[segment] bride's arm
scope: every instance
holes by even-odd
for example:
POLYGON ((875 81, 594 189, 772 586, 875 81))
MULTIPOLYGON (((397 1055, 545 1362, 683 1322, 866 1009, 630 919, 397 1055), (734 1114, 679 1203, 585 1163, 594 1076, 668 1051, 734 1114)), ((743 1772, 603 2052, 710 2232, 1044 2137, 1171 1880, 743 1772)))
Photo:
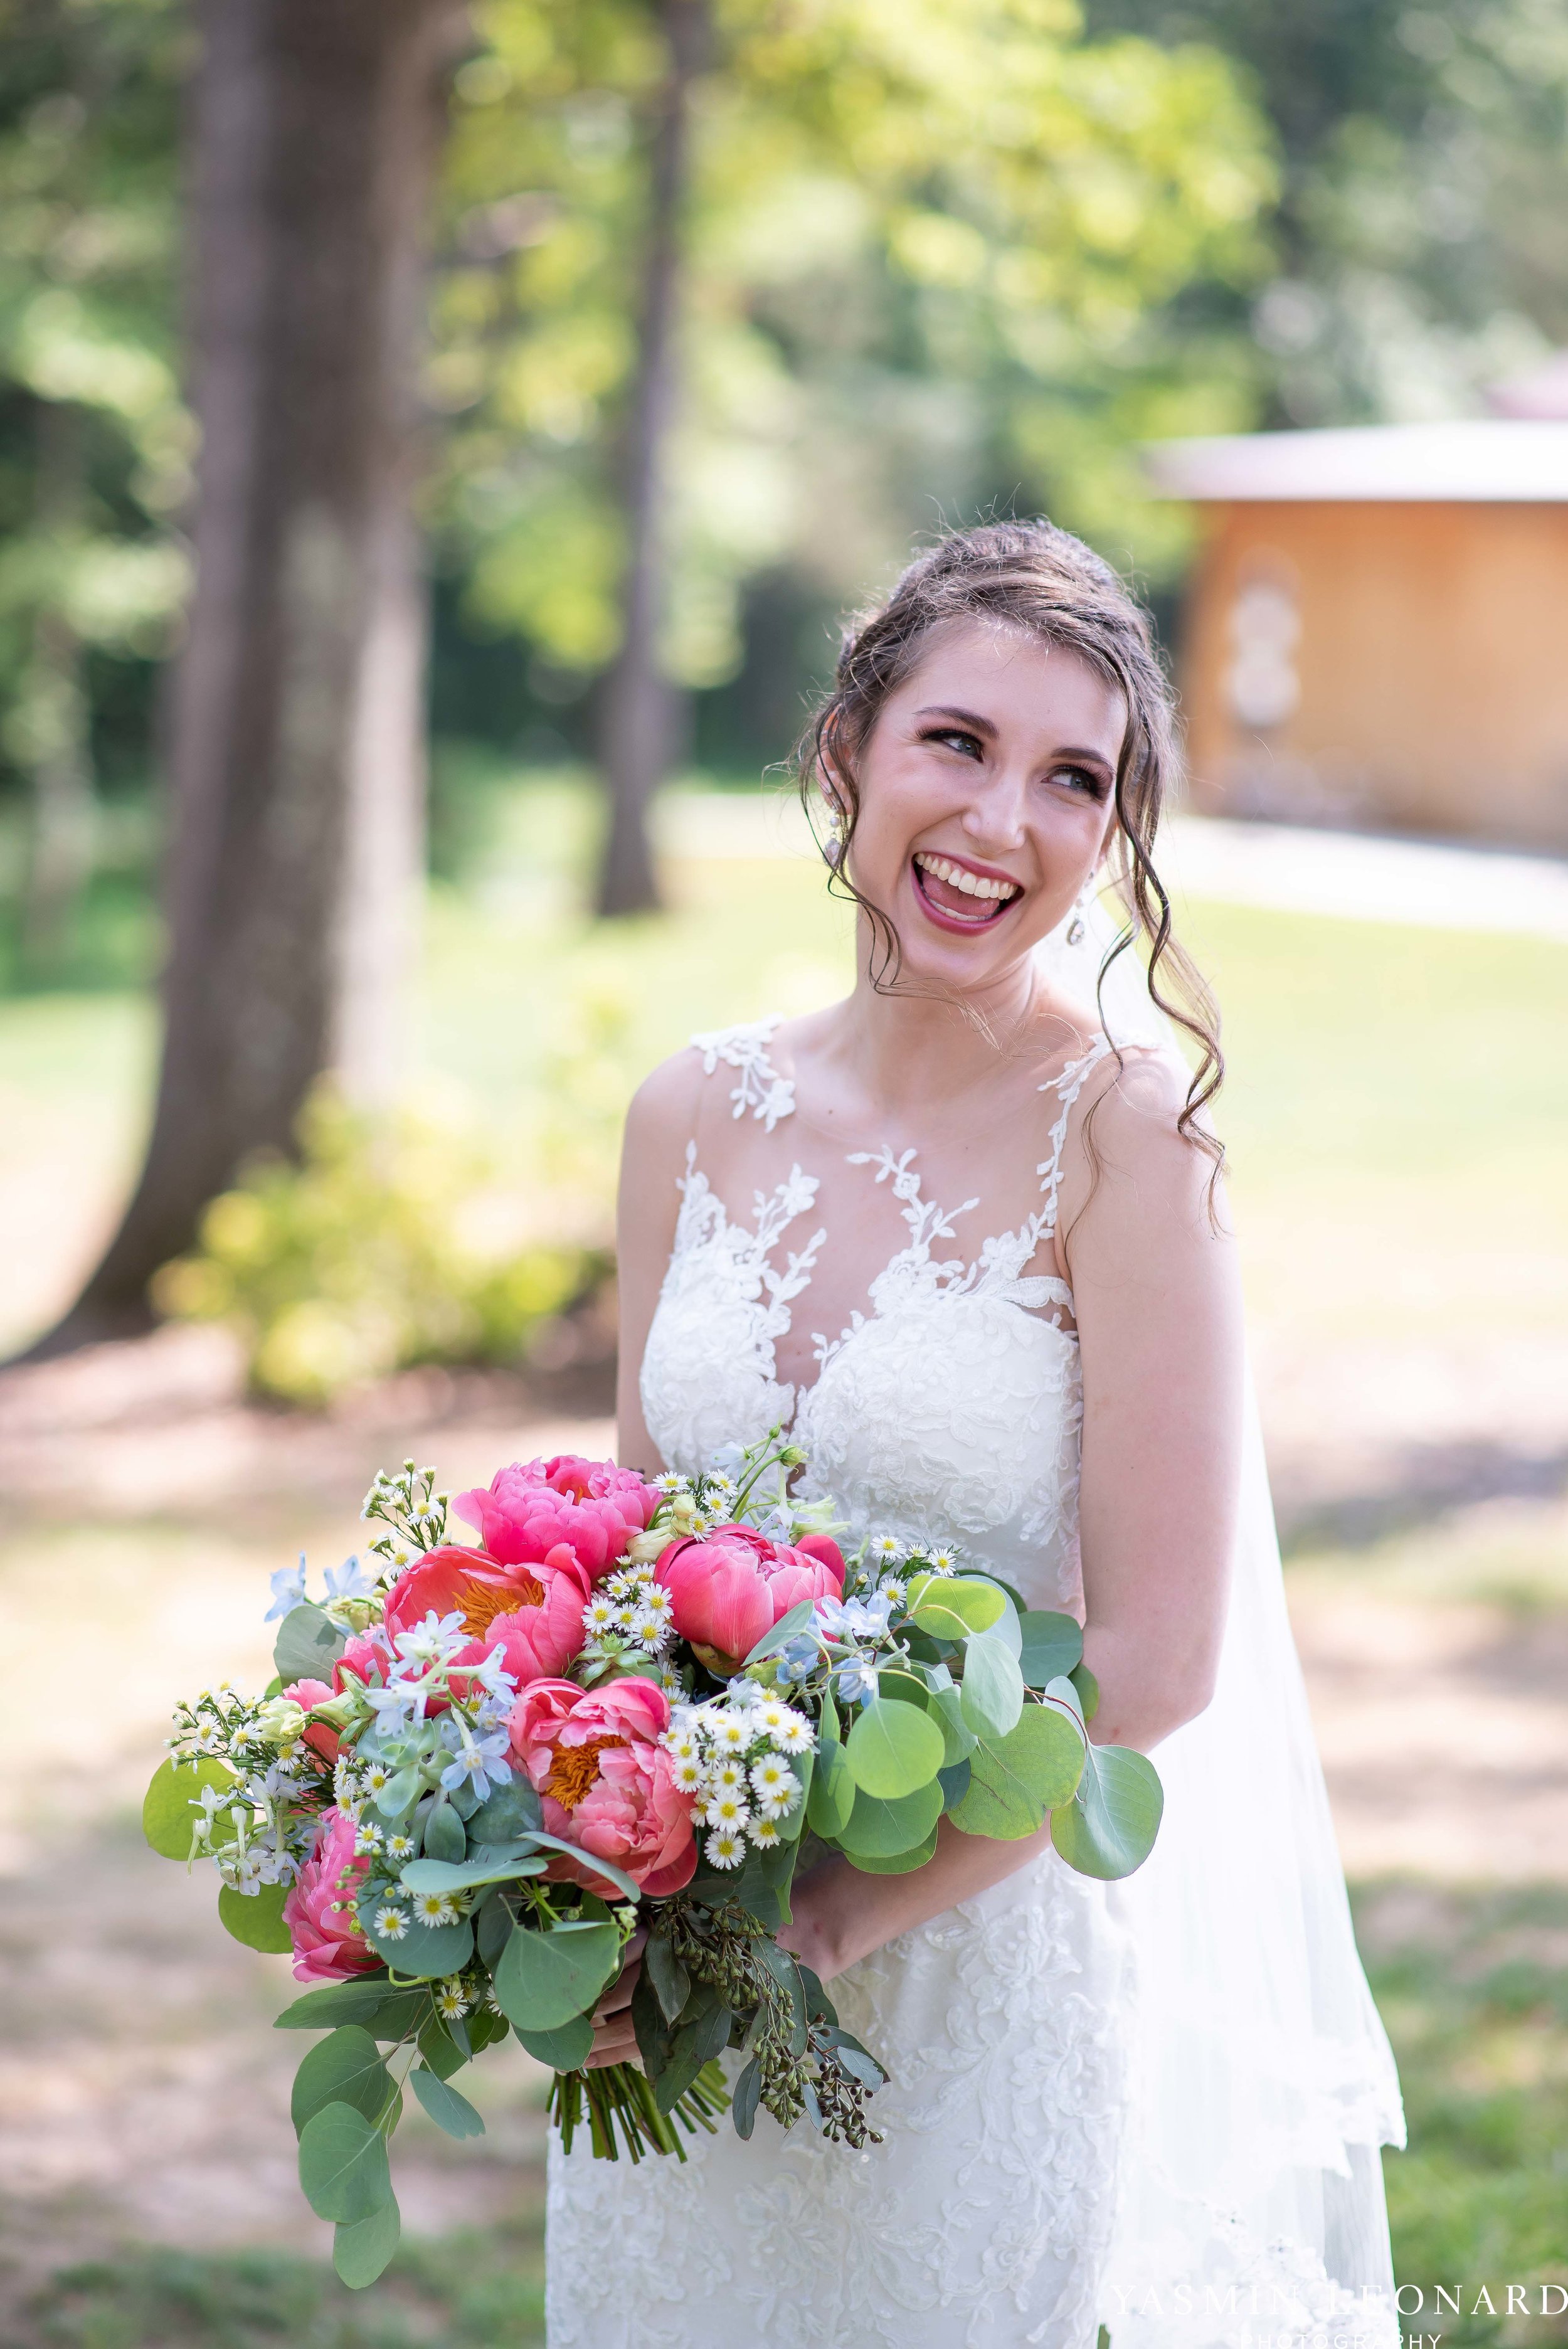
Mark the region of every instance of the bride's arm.
POLYGON ((662 1064, 643 1082, 629 1107, 624 1133, 616 1218, 618 1303, 617 1453, 620 1463, 653 1475, 664 1466, 644 1421, 639 1381, 644 1350, 673 1245, 679 1206, 678 1179, 684 1171, 686 1144, 694 1136, 701 1077, 697 1057, 688 1050, 662 1064))
MULTIPOLYGON (((1241 1309, 1233 1247, 1209 1219, 1210 1160, 1176 1133, 1182 1081, 1168 1062, 1139 1056, 1102 1097, 1092 1128, 1099 1177, 1081 1146, 1072 1152, 1061 1196, 1063 1241, 1080 1336, 1084 1392, 1080 1526, 1086 1604, 1085 1660, 1101 1685, 1094 1740, 1148 1749, 1208 1704, 1219 1651, 1239 1478, 1242 1386, 1241 1309)), ((934 1859, 904 1877, 865 1877, 835 1857, 799 1881, 793 1895, 795 1923, 779 1937, 826 1980, 899 1934, 1001 1880, 1048 1846, 1049 1834, 1007 1844, 967 1836, 943 1820, 934 1859)))

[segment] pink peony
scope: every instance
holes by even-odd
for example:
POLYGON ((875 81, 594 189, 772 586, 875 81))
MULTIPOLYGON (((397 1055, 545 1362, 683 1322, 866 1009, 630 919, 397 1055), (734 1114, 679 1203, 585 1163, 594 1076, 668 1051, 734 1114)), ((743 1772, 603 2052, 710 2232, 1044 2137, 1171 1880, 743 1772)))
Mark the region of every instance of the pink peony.
MULTIPOLYGON (((562 1680, 537 1682, 521 1694, 510 1718, 513 1755, 542 1796, 545 1828, 617 1866, 653 1898, 671 1894, 689 1882, 696 1862, 692 1799, 676 1786, 671 1758, 656 1742, 670 1720, 668 1701, 655 1682, 631 1675, 591 1692, 562 1680)), ((574 1881, 614 1897, 613 1888, 583 1863, 556 1855, 546 1873, 557 1880, 574 1881)))
POLYGON ((358 1924, 353 1900, 368 1868, 367 1860, 355 1860, 355 1824, 332 1808, 323 1816, 321 1839, 286 1898, 282 1914, 294 1943, 293 1971, 300 1982, 317 1983, 343 1982, 382 1962, 369 1948, 358 1924))
MULTIPOLYGON (((303 1733, 303 1742, 329 1764, 335 1762, 341 1742, 338 1731, 326 1723, 308 1723, 303 1733)), ((326 1682, 307 1677, 284 1689, 282 1696, 301 1705, 307 1713, 331 1698, 335 1691, 326 1682)))
POLYGON ((489 1488, 460 1493, 452 1504, 455 1510, 480 1528, 483 1547, 492 1560, 506 1566, 564 1563, 564 1553, 575 1559, 592 1582, 620 1559, 632 1537, 646 1528, 662 1497, 657 1488, 610 1462, 593 1462, 575 1455, 560 1455, 549 1460, 513 1464, 498 1472, 489 1488))
POLYGON ((502 1649, 507 1668, 520 1684, 561 1672, 582 1651, 584 1641, 583 1609, 590 1584, 573 1554, 527 1566, 502 1567, 483 1552, 446 1545, 426 1555, 394 1583, 387 1602, 385 1626, 389 1638, 412 1628, 428 1614, 460 1614, 473 1637, 471 1647, 458 1652, 454 1664, 479 1663, 490 1651, 502 1649))
POLYGON ((675 1628, 722 1671, 730 1670, 780 1618, 802 1599, 841 1596, 843 1562, 836 1546, 825 1537, 808 1537, 812 1547, 775 1543, 748 1526, 731 1524, 717 1526, 703 1538, 687 1537, 672 1543, 659 1555, 654 1577, 670 1594, 675 1628))

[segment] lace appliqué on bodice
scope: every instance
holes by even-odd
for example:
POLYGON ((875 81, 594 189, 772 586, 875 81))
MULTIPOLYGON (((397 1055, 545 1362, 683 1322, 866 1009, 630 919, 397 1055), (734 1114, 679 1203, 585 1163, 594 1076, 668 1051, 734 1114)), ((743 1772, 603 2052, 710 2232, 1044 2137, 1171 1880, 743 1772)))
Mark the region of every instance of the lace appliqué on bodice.
MULTIPOLYGON (((913 1151, 852 1154, 898 1200, 910 1238, 870 1286, 868 1305, 835 1340, 814 1332, 820 1377, 799 1392, 778 1381, 774 1350, 828 1235, 822 1230, 775 1265, 788 1226, 814 1205, 818 1183, 797 1165, 771 1195, 758 1194, 751 1227, 731 1220, 689 1153, 674 1249, 645 1355, 641 1384, 646 1424, 666 1464, 694 1473, 727 1440, 755 1441, 773 1423, 791 1422, 810 1457, 806 1490, 831 1490, 853 1523, 971 1547, 1041 1606, 1079 1607, 1076 1508, 1081 1392, 1068 1284, 1025 1269, 1055 1228, 1067 1120, 1088 1073, 1109 1048, 1099 1044, 1046 1088, 1059 1098, 1038 1207, 1017 1229, 987 1238, 974 1260, 934 1253, 979 1203, 972 1198, 951 1211, 923 1198, 913 1151)), ((769 1128, 793 1110, 793 1087, 768 1061, 773 1020, 694 1039, 710 1074, 721 1061, 738 1071, 733 1114, 753 1113, 769 1128)))

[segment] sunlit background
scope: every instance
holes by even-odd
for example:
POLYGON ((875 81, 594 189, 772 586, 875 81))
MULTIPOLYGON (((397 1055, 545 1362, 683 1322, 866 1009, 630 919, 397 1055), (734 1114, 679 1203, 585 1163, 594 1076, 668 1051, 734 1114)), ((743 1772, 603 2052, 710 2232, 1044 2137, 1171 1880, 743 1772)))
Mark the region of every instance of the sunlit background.
POLYGON ((944 522, 1043 510, 1091 540, 1147 596, 1183 694, 1192 774, 1164 861, 1182 934, 1221 997, 1230 1071, 1222 1103, 1290 1594, 1370 1971, 1403 2066, 1412 2147, 1386 2165, 1401 2277, 1471 2287, 1444 2344, 1568 2342, 1568 2319, 1468 2313, 1480 2290, 1568 2277, 1568 15, 1560 0, 16 0, 0 14, 0 1609, 7 1659, 0 1861, 0 2332, 21 2349, 516 2348, 541 2341, 542 2077, 520 2054, 477 2067, 489 2135, 457 2147, 415 2113, 398 2139, 405 2251, 353 2305, 294 2183, 285 1966, 225 1939, 211 1891, 144 1851, 135 1812, 176 1694, 222 1672, 266 1678, 266 1573, 349 1552, 369 1475, 412 1450, 458 1485, 522 1452, 611 1447, 614 1172, 626 1095, 693 1028, 830 1001, 850 978, 851 936, 789 787, 789 752, 841 620, 944 522))

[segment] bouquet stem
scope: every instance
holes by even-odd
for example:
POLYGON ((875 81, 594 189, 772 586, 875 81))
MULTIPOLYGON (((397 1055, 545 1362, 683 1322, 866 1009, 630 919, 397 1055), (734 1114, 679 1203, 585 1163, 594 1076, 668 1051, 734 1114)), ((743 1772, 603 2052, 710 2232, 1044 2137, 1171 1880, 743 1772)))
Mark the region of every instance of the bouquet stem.
POLYGON ((651 2084, 640 2069, 629 2064, 555 2075, 549 2107, 561 2134, 563 2152, 570 2153, 576 2128, 586 2116, 593 2155, 599 2158, 618 2159, 617 2127, 634 2165, 649 2152, 687 2158, 676 2123, 692 2136, 699 2126, 711 2135, 730 2100, 720 2066, 716 2060, 708 2062, 666 2116, 659 2110, 651 2084))

